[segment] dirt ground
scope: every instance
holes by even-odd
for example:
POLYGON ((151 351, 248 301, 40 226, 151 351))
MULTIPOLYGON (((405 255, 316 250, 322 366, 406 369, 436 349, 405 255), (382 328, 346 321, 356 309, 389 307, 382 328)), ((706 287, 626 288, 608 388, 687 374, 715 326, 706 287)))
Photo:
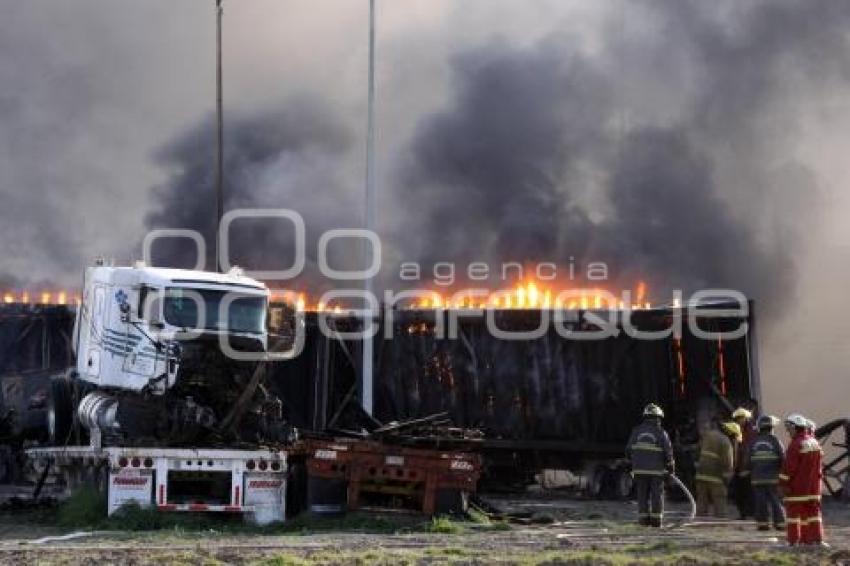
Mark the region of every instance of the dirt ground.
MULTIPOLYGON (((59 528, 26 512, 6 512, 0 515, 0 564, 227 564, 231 563, 292 564, 755 564, 850 564, 850 506, 830 502, 824 507, 830 549, 787 549, 784 544, 784 532, 757 532, 752 522, 699 520, 676 528, 656 530, 635 526, 635 505, 631 503, 584 501, 546 493, 520 497, 485 497, 488 502, 521 518, 510 522, 486 519, 424 522, 420 517, 404 514, 361 514, 358 522, 341 523, 338 530, 330 531, 302 521, 298 529, 280 527, 251 532, 174 527, 151 531, 93 531, 59 528)), ((685 507, 671 504, 671 517, 683 516, 685 507)))

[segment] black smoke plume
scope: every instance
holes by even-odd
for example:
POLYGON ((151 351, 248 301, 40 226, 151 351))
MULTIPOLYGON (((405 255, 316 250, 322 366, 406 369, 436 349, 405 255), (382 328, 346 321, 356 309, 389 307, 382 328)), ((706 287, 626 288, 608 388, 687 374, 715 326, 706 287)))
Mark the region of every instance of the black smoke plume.
POLYGON ((427 211, 406 243, 424 262, 539 260, 566 263, 571 259, 608 262, 615 288, 633 288, 636 279, 646 279, 661 298, 677 287, 688 292, 707 287, 740 289, 770 308, 794 289, 794 256, 801 250, 817 200, 815 178, 789 151, 796 126, 791 117, 800 113, 808 96, 827 85, 846 82, 850 68, 847 27, 850 22, 850 4, 842 2, 810 3, 785 1, 756 3, 748 9, 722 10, 707 2, 631 3, 630 17, 655 23, 650 34, 628 34, 629 22, 612 22, 606 46, 591 54, 581 53, 570 38, 557 36, 531 47, 519 48, 498 42, 461 54, 454 62, 453 96, 441 111, 422 120, 411 143, 411 158, 397 174, 410 208, 427 211))
MULTIPOLYGON (((315 242, 321 232, 331 228, 358 226, 361 220, 351 218, 344 185, 335 174, 351 139, 330 108, 314 100, 300 98, 289 101, 285 110, 227 116, 224 150, 224 190, 226 211, 242 208, 284 208, 298 211, 305 219, 309 252, 308 277, 315 266, 315 242)), ((172 172, 169 181, 154 190, 158 205, 147 218, 148 228, 186 228, 200 231, 207 244, 206 268, 215 269, 216 192, 215 187, 215 117, 210 118, 166 147, 158 155, 158 161, 172 172)), ((290 224, 280 220, 238 220, 233 223, 230 254, 232 263, 244 268, 264 270, 287 269, 294 259, 293 232, 290 224)), ((191 267, 196 258, 193 246, 188 240, 163 240, 154 246, 152 254, 155 266, 191 267)))
MULTIPOLYGON (((740 5, 697 2, 634 3, 608 23, 601 45, 591 51, 563 33, 523 48, 497 39, 455 56, 449 97, 438 112, 420 118, 408 146, 396 155, 382 190, 384 208, 401 219, 403 230, 381 236, 392 257, 429 265, 435 262, 607 262, 613 290, 632 288, 638 279, 647 280, 656 298, 665 299, 671 289, 732 288, 743 291, 769 309, 795 290, 795 257, 804 246, 818 202, 816 176, 795 158, 791 144, 808 97, 850 78, 850 51, 847 44, 850 2, 811 3, 781 0, 740 5)), ((359 190, 361 175, 346 173, 340 163, 352 150, 351 136, 326 106, 304 99, 291 102, 283 112, 227 118, 225 158, 227 206, 283 206, 301 211, 307 220, 310 251, 319 233, 329 228, 360 226, 361 212, 351 187, 359 190)), ((170 181, 154 191, 161 204, 148 218, 149 227, 191 227, 213 239, 213 124, 211 119, 164 149, 159 159, 174 171, 170 181)), ((287 235, 267 226, 255 226, 236 237, 241 264, 268 266, 270 257, 288 266, 287 235)), ((186 254, 169 245, 165 262, 187 262, 186 254)), ((385 280, 395 287, 393 266, 386 263, 385 280)))

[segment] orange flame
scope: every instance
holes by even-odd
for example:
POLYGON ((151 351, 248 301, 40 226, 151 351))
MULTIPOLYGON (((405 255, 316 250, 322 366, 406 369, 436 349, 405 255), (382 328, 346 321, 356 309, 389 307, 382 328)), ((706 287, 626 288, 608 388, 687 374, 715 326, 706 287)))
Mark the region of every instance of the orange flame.
POLYGON ((15 304, 22 305, 66 305, 73 304, 78 305, 82 302, 79 294, 62 289, 54 291, 41 290, 37 292, 32 292, 28 290, 14 291, 10 290, 0 292, 0 297, 2 297, 2 303, 9 305, 15 304))
MULTIPOLYGON (((631 304, 627 304, 616 295, 600 288, 590 288, 586 289, 554 286, 547 281, 525 279, 511 288, 483 294, 479 291, 466 293, 462 292, 454 293, 431 289, 421 290, 421 295, 407 304, 406 309, 479 309, 494 308, 507 310, 540 309, 574 310, 578 309, 615 310, 639 310, 652 308, 651 302, 647 300, 647 285, 642 281, 636 283, 631 304)), ((341 313, 346 310, 345 304, 333 304, 311 300, 305 292, 274 290, 271 291, 271 302, 285 302, 298 311, 341 313)))
POLYGON ((636 304, 640 304, 644 302, 646 291, 646 286, 643 281, 639 281, 637 285, 636 294, 636 304))
MULTIPOLYGON (((483 296, 476 296, 460 294, 446 295, 434 290, 423 291, 431 296, 418 299, 411 304, 410 308, 427 309, 431 308, 478 309, 490 308, 509 309, 596 309, 623 310, 626 306, 623 301, 613 296, 603 289, 574 289, 550 287, 544 281, 526 280, 507 290, 495 291, 483 296)), ((629 307, 635 310, 651 308, 651 303, 646 300, 646 285, 641 281, 637 286, 635 296, 637 300, 629 307)))

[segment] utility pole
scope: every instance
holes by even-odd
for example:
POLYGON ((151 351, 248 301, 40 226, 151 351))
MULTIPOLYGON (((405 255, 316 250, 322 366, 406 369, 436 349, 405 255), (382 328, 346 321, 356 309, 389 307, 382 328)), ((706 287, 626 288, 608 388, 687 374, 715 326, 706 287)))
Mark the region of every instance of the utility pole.
POLYGON ((222 0, 216 0, 216 20, 217 24, 216 37, 216 125, 217 131, 216 164, 215 182, 216 188, 217 214, 215 228, 215 261, 216 271, 221 271, 222 267, 219 255, 221 246, 219 229, 224 212, 223 163, 223 94, 222 71, 222 21, 223 11, 222 0))
MULTIPOLYGON (((366 159, 365 222, 365 230, 375 231, 375 186, 374 171, 375 167, 374 150, 374 140, 375 136, 374 117, 375 80, 374 73, 375 49, 375 0, 369 0, 369 24, 368 99, 367 138, 366 159)), ((362 353, 362 380, 361 403, 364 410, 368 415, 373 415, 373 360, 374 344, 373 337, 364 335, 362 353)), ((370 265, 373 259, 367 250, 371 249, 368 245, 364 245, 363 259, 366 265, 370 265)), ((373 279, 369 276, 365 282, 364 288, 367 294, 373 293, 373 279)), ((364 316, 364 330, 374 324, 371 312, 366 315, 370 319, 370 324, 366 324, 367 320, 364 316)))

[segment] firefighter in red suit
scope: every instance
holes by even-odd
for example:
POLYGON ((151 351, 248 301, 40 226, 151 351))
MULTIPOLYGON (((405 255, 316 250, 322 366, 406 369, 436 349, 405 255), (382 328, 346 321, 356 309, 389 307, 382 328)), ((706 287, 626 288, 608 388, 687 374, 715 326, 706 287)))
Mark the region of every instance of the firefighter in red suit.
POLYGON ((826 545, 823 541, 823 529, 821 507, 822 454, 820 445, 809 430, 809 421, 800 414, 792 414, 787 417, 785 423, 792 438, 779 477, 779 484, 784 496, 784 502, 786 511, 787 539, 790 545, 826 545))

